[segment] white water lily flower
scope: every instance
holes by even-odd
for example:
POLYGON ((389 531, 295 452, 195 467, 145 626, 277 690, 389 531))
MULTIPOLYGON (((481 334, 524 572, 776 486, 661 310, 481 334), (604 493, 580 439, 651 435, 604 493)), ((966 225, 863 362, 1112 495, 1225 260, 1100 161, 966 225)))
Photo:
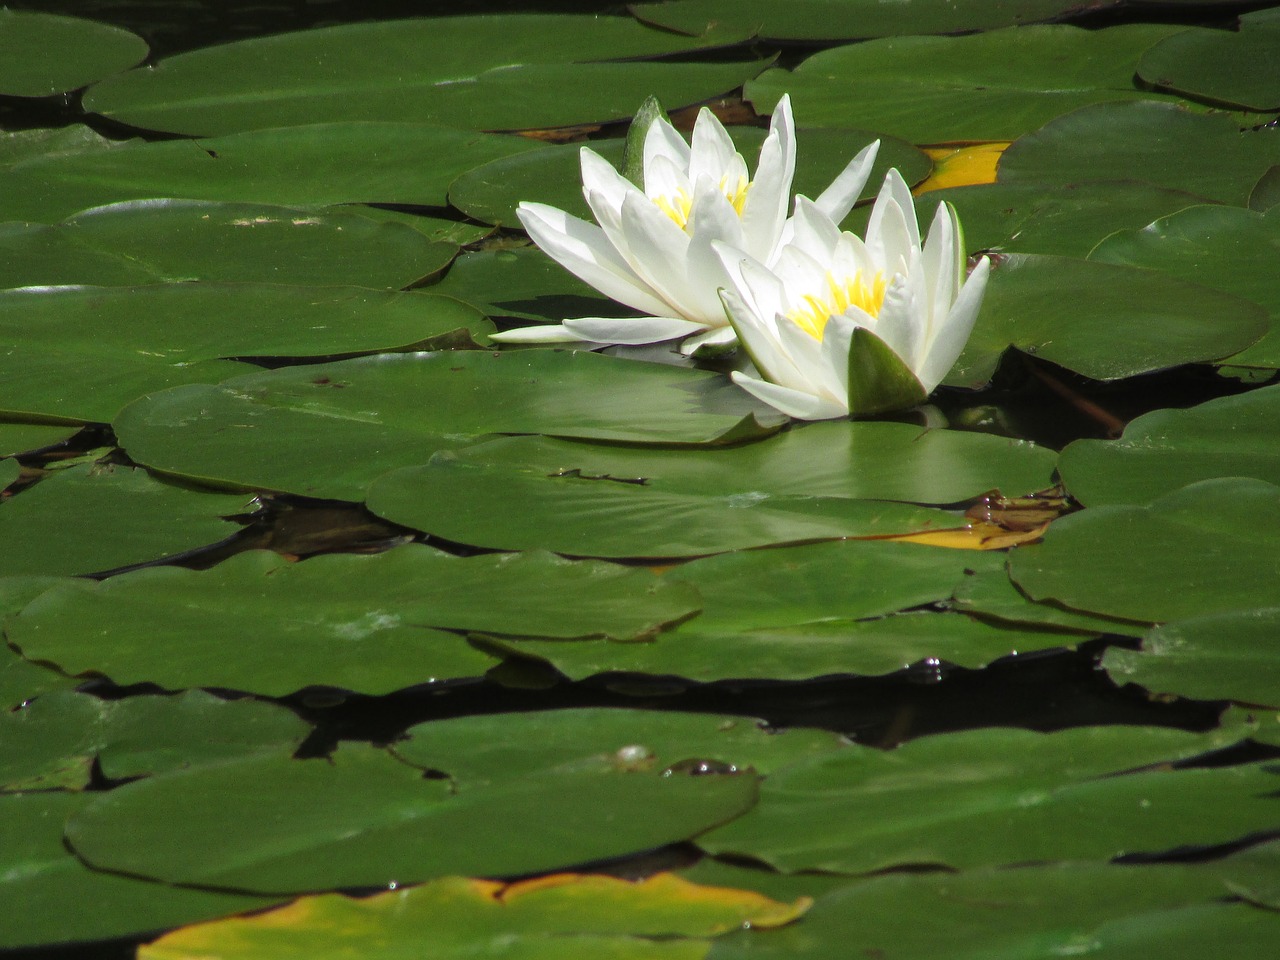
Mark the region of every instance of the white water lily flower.
POLYGON ((919 404, 942 381, 962 351, 977 318, 989 272, 989 261, 984 256, 966 281, 963 239, 956 213, 948 204, 940 204, 923 247, 910 190, 898 171, 890 170, 873 208, 865 240, 841 230, 827 213, 805 200, 798 200, 791 238, 771 267, 724 244, 716 247, 732 283, 721 293, 733 327, 763 380, 735 371, 734 381, 760 399, 794 418, 812 420, 877 413, 919 404))
MULTIPOLYGON (((598 344, 641 344, 686 337, 682 350, 690 354, 700 346, 731 345, 735 340, 717 291, 729 281, 712 246, 721 243, 765 264, 772 264, 794 229, 787 216, 795 164, 795 134, 789 97, 783 97, 774 112, 753 179, 720 121, 706 107, 699 113, 690 145, 665 119, 655 119, 646 132, 643 148, 643 190, 589 148, 581 149, 582 190, 598 226, 542 203, 520 203, 517 213, 523 225, 537 245, 566 269, 611 298, 648 315, 637 319, 579 318, 552 325, 521 328, 492 336, 497 341, 532 343, 586 341, 598 344)), ((848 214, 866 182, 878 148, 878 142, 862 150, 813 205, 837 223, 848 214)))

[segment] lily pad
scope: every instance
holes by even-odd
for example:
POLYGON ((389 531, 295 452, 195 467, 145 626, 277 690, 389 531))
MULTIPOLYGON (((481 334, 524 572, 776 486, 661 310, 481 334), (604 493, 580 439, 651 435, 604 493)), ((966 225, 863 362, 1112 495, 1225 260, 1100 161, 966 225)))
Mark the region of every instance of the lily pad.
POLYGON ((685 839, 742 813, 754 803, 757 777, 749 773, 694 776, 620 769, 607 759, 584 759, 581 763, 459 791, 378 749, 360 745, 341 749, 330 759, 292 760, 266 755, 149 778, 104 793, 72 818, 65 831, 74 851, 92 866, 183 884, 259 891, 298 892, 411 883, 449 874, 500 876, 545 871, 634 852, 685 839))
POLYGON ((0 554, 0 576, 29 575, 63 576, 99 573, 127 566, 168 558, 227 539, 241 528, 225 518, 252 510, 252 500, 243 494, 228 494, 194 490, 152 478, 145 470, 111 465, 88 464, 56 471, 0 504, 0 521, 5 529, 5 548, 0 554))
POLYGON ((183 284, 112 288, 57 287, 0 291, 0 336, 11 345, 0 357, 0 409, 12 413, 86 421, 109 421, 129 402, 146 393, 178 384, 212 382, 260 368, 224 357, 322 357, 469 343, 492 327, 476 309, 446 297, 348 287, 314 287, 266 284, 183 284))
POLYGON ((1241 18, 1239 31, 1192 29, 1168 37, 1145 52, 1137 67, 1138 76, 1152 86, 1216 104, 1258 111, 1280 111, 1280 26, 1272 20, 1258 21, 1246 16, 1241 18))
POLYGON ((411 953, 428 941, 437 960, 459 960, 483 954, 608 956, 614 960, 699 960, 713 937, 738 928, 768 929, 794 920, 809 904, 804 899, 788 906, 744 890, 697 886, 670 874, 658 874, 636 882, 600 875, 560 875, 512 884, 452 877, 359 899, 334 894, 304 898, 283 909, 255 916, 184 928, 139 949, 138 960, 177 960, 197 954, 232 960, 287 953, 325 960, 353 951, 370 960, 411 953))
POLYGON ((1004 257, 993 272, 975 330, 946 382, 956 386, 979 387, 991 380, 1001 356, 1010 347, 1097 380, 1112 380, 1169 368, 1182 364, 1219 360, 1248 347, 1271 328, 1264 310, 1252 302, 1203 286, 1141 269, 1033 254, 1017 254, 1004 257), (1088 290, 1088 297, 1063 297, 1063 290, 1088 290))
POLYGON ((490 135, 425 124, 356 121, 262 130, 200 140, 128 141, 103 149, 80 149, 39 154, 16 163, 0 176, 0 208, 8 219, 55 223, 81 210, 120 201, 164 197, 309 207, 366 202, 444 206, 449 184, 467 169, 501 156, 541 148, 536 142, 520 137, 490 135))
POLYGON ((1182 619, 1157 627, 1143 638, 1141 651, 1109 648, 1101 664, 1117 683, 1130 682, 1140 684, 1155 694, 1172 694, 1202 700, 1232 700, 1243 703, 1280 707, 1280 687, 1276 680, 1276 668, 1280 661, 1280 608, 1272 607, 1182 619))
POLYGON ((1131 420, 1118 440, 1084 440, 1073 441, 1061 454, 1060 473, 1073 498, 1089 506, 1125 503, 1142 504, 1189 484, 1218 477, 1250 477, 1280 485, 1280 386, 1269 386, 1232 396, 1217 398, 1187 409, 1160 409, 1131 420))
POLYGON ((0 8, 0 96, 42 97, 69 92, 134 66, 147 56, 149 46, 141 37, 118 27, 79 18, 0 8))
MULTIPOLYGON (((1251 300, 1267 309, 1274 326, 1261 340, 1229 359, 1234 366, 1280 368, 1280 288, 1275 281, 1274 265, 1280 253, 1280 212, 1266 214, 1238 207, 1194 206, 1150 223, 1141 229, 1127 230, 1106 238, 1090 255, 1090 259, 1153 269, 1251 300)), ((1280 29, 1275 35, 1280 44, 1280 29)))
POLYGON ((69 673, 97 672, 123 684, 150 681, 169 688, 208 686, 279 696, 316 684, 381 695, 413 684, 481 675, 496 662, 447 630, 571 638, 608 636, 625 641, 644 639, 700 609, 696 591, 682 583, 656 580, 651 573, 597 563, 574 563, 540 554, 457 558, 420 546, 407 546, 374 556, 326 555, 294 565, 269 552, 244 552, 205 572, 160 567, 117 577, 100 584, 71 584, 44 595, 9 623, 8 638, 30 658, 55 663, 69 673), (87 618, 98 626, 91 636, 80 628, 87 618))
POLYGON ((792 765, 763 781, 759 805, 748 814, 701 837, 697 843, 711 853, 753 857, 779 869, 860 873, 901 865, 944 865, 962 869, 1039 861, 1110 858, 1129 853, 1164 851, 1182 845, 1216 845, 1268 828, 1275 822, 1277 774, 1268 764, 1174 770, 1167 765, 1229 744, 1233 733, 1190 734, 1165 728, 1098 726, 1046 734, 1000 728, 924 737, 887 752, 861 746, 792 765))
POLYGON ((751 547, 861 536, 882 536, 964 525, 953 515, 908 504, 958 502, 995 487, 1023 491, 1044 487, 1054 459, 1051 451, 986 435, 921 430, 901 423, 817 423, 761 442, 694 453, 511 438, 434 456, 426 465, 402 469, 377 480, 368 493, 369 508, 381 516, 452 541, 502 549, 546 548, 571 555, 656 558, 696 556, 751 547))
MULTIPOLYGON (((583 198, 579 160, 581 144, 549 147, 495 160, 466 172, 450 188, 450 202, 470 216, 484 221, 518 227, 515 210, 521 200, 547 203, 584 219, 592 216, 583 198)), ((848 129, 803 129, 796 131, 796 164, 793 193, 817 198, 841 172, 858 151, 876 139, 882 141, 864 192, 865 197, 874 197, 889 167, 897 168, 908 183, 916 183, 927 177, 933 165, 927 156, 909 143, 877 133, 848 129)), ((766 132, 756 127, 731 126, 727 129, 738 150, 753 168, 766 132)), ((625 139, 592 140, 588 147, 620 168, 625 139)))
POLYGON ((1188 192, 1217 202, 1243 206, 1260 177, 1280 160, 1280 130, 1269 128, 1242 132, 1234 119, 1226 115, 1196 113, 1168 103, 1140 102, 1136 103, 1102 103, 1075 110, 1018 139, 1002 156, 998 169, 998 181, 1070 184, 1093 180, 1140 179, 1164 188, 1188 192))
POLYGON ((1132 621, 1071 609, 1053 601, 1034 601, 1022 591, 1008 576, 1003 557, 997 570, 977 570, 959 585, 953 596, 955 609, 994 623, 1059 632, 1060 642, 1064 645, 1076 642, 1080 635, 1116 634, 1124 636, 1139 637, 1149 628, 1150 622, 1132 621))
POLYGON ((866 879, 820 896, 801 922, 763 937, 736 933, 714 944, 707 960, 823 960, 882 954, 900 960, 936 960, 940 941, 964 945, 951 955, 1026 960, 1081 953, 1109 960, 1213 955, 1224 944, 1264 956, 1275 937, 1277 921, 1273 913, 1245 904, 1224 902, 1239 856, 1207 863, 1118 866, 1094 863, 1047 864, 951 873, 898 873, 866 879))
POLYGON ((10 459, 0 460, 0 490, 3 490, 19 478, 21 472, 21 465, 16 460, 10 459))
POLYGON ((88 784, 91 766, 96 760, 105 776, 115 781, 271 750, 291 755, 312 727, 281 706, 252 700, 226 701, 197 690, 173 697, 143 696, 111 701, 65 690, 42 695, 19 710, 0 716, 0 731, 7 746, 0 768, 0 788, 9 791, 59 788, 80 789, 88 784))
POLYGON ((629 60, 734 44, 748 34, 716 28, 697 38, 655 30, 626 17, 513 14, 495 16, 438 17, 349 24, 255 38, 190 51, 96 85, 84 97, 85 108, 114 120, 146 129, 205 136, 254 129, 350 120, 429 121, 480 129, 520 129, 619 119, 628 116, 647 90, 672 107, 700 101, 734 88, 759 71, 763 64, 596 62, 629 60), (563 95, 571 82, 575 96, 563 95))
POLYGON ((1010 559, 1010 577, 1034 600, 1050 599, 1077 609, 1136 620, 1158 622, 1274 605, 1275 568, 1280 561, 1280 543, 1270 533, 1280 521, 1280 487, 1256 479, 1222 478, 1192 484, 1142 506, 1122 505, 1093 507, 1055 522, 1042 543, 1015 550, 1010 559))
POLYGON ((9 949, 66 944, 141 935, 157 930, 275 905, 280 899, 186 889, 89 869, 63 845, 63 822, 84 807, 91 795, 60 792, 35 792, 0 795, 0 870, 7 879, 0 887, 0 908, 6 920, 0 926, 0 948, 9 949))
MULTIPOLYGON (((1049 254, 1084 259, 1103 239, 1120 230, 1139 229, 1163 216, 1203 202, 1203 198, 1137 181, 1089 181, 1073 184, 1052 184, 1027 182, 980 184, 932 191, 922 204, 926 207, 938 200, 953 204, 963 225, 966 245, 969 250, 992 250, 1004 253, 1028 253, 1049 254)), ((1182 276, 1202 283, 1197 276, 1182 276)))
POLYGON ((762 37, 779 40, 826 40, 971 32, 1048 20, 1080 9, 1078 0, 957 0, 942 5, 930 0, 898 0, 890 5, 878 0, 790 0, 781 6, 771 0, 672 0, 668 2, 631 4, 629 8, 639 19, 665 28, 700 35, 713 24, 756 29, 762 37))
MULTIPOLYGON (((321 365, 280 369, 233 379, 215 387, 185 387, 153 394, 131 405, 113 423, 119 439, 135 460, 165 471, 228 483, 338 499, 361 500, 368 484, 381 474, 399 466, 426 462, 436 450, 460 446, 490 433, 537 433, 641 443, 721 443, 758 436, 776 429, 782 418, 715 374, 580 352, 534 350, 503 353, 455 352, 386 355, 321 365)), ((451 513, 474 496, 448 505, 451 513)))
POLYGON ((820 52, 790 71, 774 68, 746 85, 746 97, 760 112, 770 111, 784 93, 790 93, 800 126, 850 126, 881 131, 916 144, 960 141, 1011 140, 1036 129, 1061 114, 1087 104, 1121 100, 1152 99, 1161 95, 1136 90, 1132 73, 1143 51, 1178 28, 1161 25, 1131 24, 1090 31, 1066 25, 1013 27, 959 37, 910 36, 879 39, 820 52))
POLYGON ((340 209, 308 210, 252 204, 170 200, 149 200, 118 203, 85 211, 57 225, 7 224, 0 228, 0 287, 82 284, 116 285, 197 280, 401 288, 444 268, 459 251, 455 244, 433 242, 416 230, 400 223, 380 222, 340 209))
MULTIPOLYGON (((12 456, 53 446, 75 436, 80 430, 80 426, 58 426, 39 424, 13 423, 0 423, 0 456, 12 456)), ((14 473, 10 475, 8 480, 0 486, 0 490, 18 476, 14 473)), ((14 469, 10 466, 2 469, 14 469)))
POLYGON ((588 761, 606 761, 622 770, 659 772, 699 763, 718 768, 749 768, 766 775, 796 762, 848 748, 848 742, 836 734, 810 729, 772 730, 749 718, 718 715, 602 708, 552 710, 522 714, 494 714, 428 722, 409 729, 406 740, 394 744, 393 753, 418 767, 447 773, 457 792, 479 789, 486 785, 531 776, 552 769, 566 769, 588 761))

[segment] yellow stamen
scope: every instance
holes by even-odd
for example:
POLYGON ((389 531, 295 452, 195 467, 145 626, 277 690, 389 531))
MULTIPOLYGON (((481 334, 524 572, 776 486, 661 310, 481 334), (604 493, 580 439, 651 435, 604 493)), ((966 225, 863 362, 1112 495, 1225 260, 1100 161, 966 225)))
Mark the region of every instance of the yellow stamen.
POLYGON ((825 327, 831 317, 843 314, 852 307, 856 307, 873 317, 877 316, 882 306, 888 282, 882 273, 876 273, 869 286, 859 270, 853 277, 837 281, 829 271, 826 276, 827 296, 805 295, 800 304, 787 313, 786 317, 807 333, 819 341, 823 339, 825 327))
MULTIPOLYGON (((656 197, 653 202, 674 222, 683 230, 687 228, 688 221, 692 206, 692 198, 685 190, 680 189, 673 195, 656 197)), ((751 183, 746 176, 740 176, 735 184, 730 189, 727 176, 721 179, 719 187, 739 217, 742 216, 747 196, 751 183)))

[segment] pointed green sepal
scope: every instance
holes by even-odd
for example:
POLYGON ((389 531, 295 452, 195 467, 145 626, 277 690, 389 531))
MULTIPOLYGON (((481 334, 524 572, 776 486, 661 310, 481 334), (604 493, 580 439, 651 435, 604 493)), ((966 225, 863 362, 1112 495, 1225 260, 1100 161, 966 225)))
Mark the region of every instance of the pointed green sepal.
POLYGON ((917 378, 901 359, 883 340, 864 327, 853 331, 848 360, 849 384, 849 406, 851 416, 868 416, 916 406, 926 399, 927 393, 917 378))
POLYGON ((629 128, 625 143, 622 164, 622 175, 643 190, 643 173, 644 141, 653 122, 658 119, 669 120, 668 116, 655 96, 649 96, 639 108, 629 128))

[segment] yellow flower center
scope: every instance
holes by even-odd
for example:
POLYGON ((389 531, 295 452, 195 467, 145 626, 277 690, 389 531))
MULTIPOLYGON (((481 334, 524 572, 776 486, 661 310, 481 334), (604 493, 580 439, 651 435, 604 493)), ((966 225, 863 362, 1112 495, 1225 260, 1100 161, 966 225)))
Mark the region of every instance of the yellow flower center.
POLYGON ((851 307, 856 306, 874 318, 878 315, 884 300, 887 284, 885 276, 877 271, 869 285, 863 278, 861 270, 852 277, 837 281, 829 271, 826 276, 827 295, 805 295, 800 304, 784 315, 803 330, 819 341, 823 339, 825 327, 830 318, 844 313, 851 307))
MULTIPOLYGON (((674 222, 683 230, 686 229, 692 206, 692 198, 687 191, 680 189, 673 195, 654 198, 654 203, 674 222)), ((746 176, 739 176, 736 183, 731 187, 727 176, 721 179, 719 188, 740 218, 741 217, 751 183, 746 176)))

